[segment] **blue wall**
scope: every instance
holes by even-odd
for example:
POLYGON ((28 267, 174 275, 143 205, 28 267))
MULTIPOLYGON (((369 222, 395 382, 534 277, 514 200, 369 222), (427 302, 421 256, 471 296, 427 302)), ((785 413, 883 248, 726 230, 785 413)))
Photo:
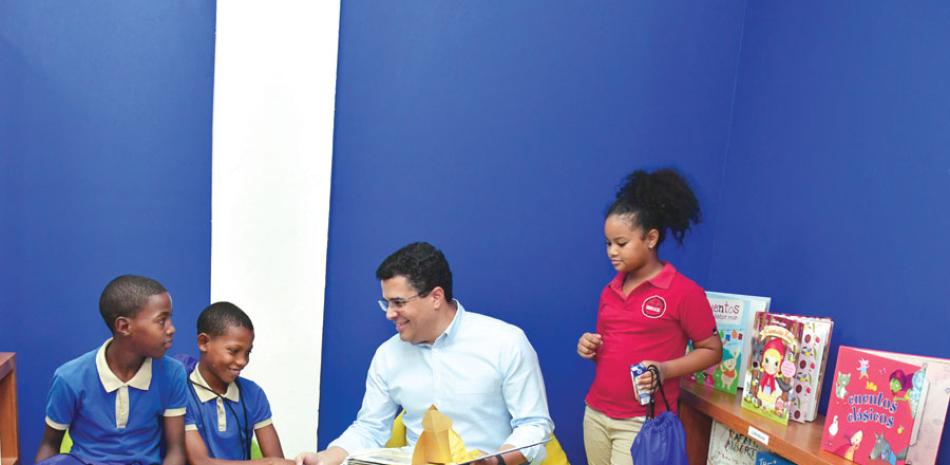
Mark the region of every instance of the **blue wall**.
POLYGON ((32 464, 44 426, 45 398, 52 372, 59 364, 99 345, 110 334, 98 314, 98 295, 107 282, 118 274, 137 273, 155 277, 169 288, 173 297, 178 336, 171 352, 192 351, 195 317, 209 299, 210 247, 210 169, 214 2, 128 0, 59 2, 27 0, 0 2, 0 333, 0 351, 17 351, 22 464, 32 464))
POLYGON ((592 371, 573 354, 578 333, 593 326, 596 294, 610 274, 601 246, 601 213, 622 173, 634 167, 674 164, 694 177, 708 219, 683 249, 668 246, 663 254, 709 289, 773 295, 775 310, 829 316, 837 320, 833 350, 844 344, 948 357, 945 332, 950 320, 944 304, 950 293, 941 265, 949 260, 947 202, 950 197, 950 90, 944 82, 949 72, 950 12, 945 4, 930 1, 909 7, 882 1, 856 8, 824 2, 738 2, 719 8, 637 2, 610 5, 596 11, 566 2, 554 9, 540 3, 472 5, 407 3, 371 8, 350 1, 343 9, 320 435, 321 446, 341 432, 358 408, 364 374, 374 347, 393 331, 371 303, 379 288, 371 274, 384 255, 411 240, 429 240, 444 248, 456 272, 459 297, 470 307, 524 326, 540 353, 556 428, 573 462, 584 463, 580 429, 582 399, 592 371))
MULTIPOLYGON (((410 240, 429 240, 445 249, 456 274, 458 294, 467 307, 523 326, 540 354, 556 429, 574 463, 584 463, 580 429, 582 402, 593 368, 573 353, 578 334, 594 326, 597 293, 612 273, 602 247, 602 213, 623 173, 636 167, 676 166, 691 175, 708 218, 682 249, 668 244, 662 254, 709 289, 772 295, 777 309, 835 317, 834 343, 949 357, 946 273, 939 266, 950 260, 948 201, 950 197, 950 90, 943 81, 950 73, 950 6, 937 2, 863 4, 860 9, 826 2, 725 2, 715 6, 619 1, 598 4, 535 1, 343 3, 320 432, 321 446, 340 433, 358 409, 366 367, 376 345, 394 332, 373 303, 380 290, 372 274, 381 258, 410 240)), ((172 352, 192 351, 191 324, 209 297, 210 205, 210 137, 214 4, 179 1, 50 2, 33 0, 0 2, 0 350, 18 352, 23 463, 31 464, 41 432, 46 389, 54 367, 99 343, 107 334, 95 308, 100 289, 115 274, 131 272, 156 276, 172 290, 180 335, 172 352)), ((950 464, 947 435, 940 463, 950 464)))
MULTIPOLYGON (((950 260, 950 151, 950 53, 950 5, 945 2, 874 2, 857 6, 843 2, 808 1, 804 2, 749 2, 743 40, 731 146, 723 165, 722 199, 711 213, 717 216, 708 285, 714 288, 772 295, 775 310, 830 316, 835 320, 831 368, 840 344, 950 358, 948 339, 950 288, 946 265, 950 260)), ((950 435, 945 432, 940 463, 950 465, 950 435)), ((825 409, 833 377, 827 376, 821 409, 825 409)))
MULTIPOLYGON (((361 400, 366 369, 376 346, 395 332, 375 303, 380 291, 373 272, 383 257, 410 241, 427 240, 444 249, 456 276, 456 295, 468 309, 499 317, 523 327, 539 353, 557 433, 573 462, 584 463, 581 427, 584 396, 592 378, 592 365, 574 354, 578 336, 594 327, 599 292, 614 273, 603 251, 603 213, 622 177, 633 168, 675 165, 690 175, 705 206, 712 206, 719 193, 722 156, 726 145, 744 2, 732 1, 713 6, 671 5, 664 2, 607 2, 594 9, 586 2, 559 2, 556 9, 547 1, 413 2, 344 2, 342 10, 319 438, 322 448, 354 419, 361 400)), ((662 252, 685 272, 702 282, 708 266, 714 215, 698 229, 681 250, 671 243, 662 252)))

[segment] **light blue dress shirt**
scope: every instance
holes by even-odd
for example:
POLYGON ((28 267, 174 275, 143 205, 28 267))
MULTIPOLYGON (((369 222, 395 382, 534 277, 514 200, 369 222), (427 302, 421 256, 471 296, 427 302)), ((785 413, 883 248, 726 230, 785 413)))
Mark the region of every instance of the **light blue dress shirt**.
MULTIPOLYGON (((351 454, 370 449, 382 447, 390 435, 393 420, 401 407, 407 410, 404 418, 409 446, 414 445, 422 431, 422 417, 432 404, 453 421, 453 428, 465 442, 467 448, 494 451, 504 444, 518 446, 539 442, 552 436, 553 424, 548 412, 545 389, 536 353, 520 328, 491 317, 468 312, 456 301, 458 311, 448 328, 431 344, 413 344, 400 340, 398 333, 382 344, 375 353, 368 372, 363 403, 356 420, 341 436, 328 445, 342 448, 351 454)), ((544 457, 543 445, 521 451, 530 462, 539 463, 544 457)))

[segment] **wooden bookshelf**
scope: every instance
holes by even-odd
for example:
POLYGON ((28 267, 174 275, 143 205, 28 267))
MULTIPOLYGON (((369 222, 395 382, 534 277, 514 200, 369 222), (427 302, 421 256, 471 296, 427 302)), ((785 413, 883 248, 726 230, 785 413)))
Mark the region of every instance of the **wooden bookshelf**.
POLYGON ((823 464, 838 465, 855 465, 849 460, 819 449, 824 425, 824 416, 818 416, 814 422, 802 423, 791 421, 786 427, 740 407, 741 394, 731 395, 691 382, 684 381, 681 385, 681 393, 679 407, 679 414, 686 432, 687 451, 690 465, 706 465, 712 421, 716 420, 732 430, 752 438, 773 452, 799 465, 823 464), (767 444, 760 438, 767 439, 767 444))
POLYGON ((17 465, 19 461, 18 424, 16 388, 15 353, 0 352, 0 456, 0 465, 17 465))

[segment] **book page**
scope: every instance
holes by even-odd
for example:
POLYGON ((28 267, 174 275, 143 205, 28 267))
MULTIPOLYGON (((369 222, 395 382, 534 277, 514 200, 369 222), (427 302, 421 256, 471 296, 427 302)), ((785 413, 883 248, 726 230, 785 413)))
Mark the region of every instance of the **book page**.
POLYGON ((366 451, 350 455, 347 459, 346 463, 353 465, 407 465, 411 463, 412 447, 407 446, 398 448, 385 448, 366 451))

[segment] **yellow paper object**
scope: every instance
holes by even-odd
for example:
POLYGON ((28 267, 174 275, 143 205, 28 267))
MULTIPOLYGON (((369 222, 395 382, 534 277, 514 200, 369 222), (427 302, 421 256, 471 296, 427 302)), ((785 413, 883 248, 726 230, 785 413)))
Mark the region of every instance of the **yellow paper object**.
POLYGON ((486 454, 485 453, 476 449, 467 450, 461 436, 451 429, 449 431, 449 438, 452 460, 453 463, 461 463, 476 459, 486 454))
POLYGON ((465 449, 464 440, 451 428, 452 420, 439 412, 433 404, 425 414, 422 421, 423 429, 413 451, 412 460, 412 465, 438 464, 439 465, 466 462, 482 455, 481 451, 475 450, 469 451, 465 449))

